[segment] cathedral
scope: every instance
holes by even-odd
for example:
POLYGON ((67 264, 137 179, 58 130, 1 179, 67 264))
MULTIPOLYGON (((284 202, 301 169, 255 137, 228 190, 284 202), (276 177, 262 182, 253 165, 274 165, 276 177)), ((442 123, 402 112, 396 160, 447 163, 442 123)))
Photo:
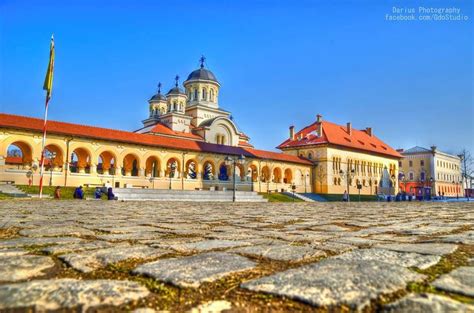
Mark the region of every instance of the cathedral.
POLYGON ((205 58, 200 58, 200 68, 190 73, 183 84, 184 90, 179 85, 179 75, 175 79, 175 86, 165 94, 161 93, 161 83, 158 84, 158 91, 149 101, 149 118, 143 121, 144 127, 135 132, 145 134, 161 134, 165 133, 179 137, 193 138, 204 142, 230 146, 252 147, 249 143, 249 139, 244 133, 240 131, 232 120, 229 112, 219 108, 219 93, 220 85, 215 75, 204 66, 205 58))
MULTIPOLYGON (((176 76, 174 86, 165 93, 160 82, 156 93, 148 100, 149 116, 142 121, 143 126, 136 131, 124 131, 49 120, 45 151, 45 183, 54 186, 102 186, 108 183, 115 187, 193 190, 229 190, 235 188, 242 191, 273 192, 294 191, 301 193, 341 194, 345 192, 371 195, 380 193, 393 194, 397 185, 399 153, 375 136, 371 127, 361 130, 354 129, 350 123, 344 126, 324 121, 321 115, 317 115, 314 123, 297 131, 291 125, 289 135, 277 148, 282 152, 265 151, 253 147, 248 136, 236 126, 229 112, 220 108, 219 97, 221 85, 212 71, 205 67, 205 59, 201 58, 199 68, 191 72, 181 86, 179 76, 176 76)), ((43 119, 0 113, 0 177, 2 181, 39 185, 39 164, 42 152, 43 119)))

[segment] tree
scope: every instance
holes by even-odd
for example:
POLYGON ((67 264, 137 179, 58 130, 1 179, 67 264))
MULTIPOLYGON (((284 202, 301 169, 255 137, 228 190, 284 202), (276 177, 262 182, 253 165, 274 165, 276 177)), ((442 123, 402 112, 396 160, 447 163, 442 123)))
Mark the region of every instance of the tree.
POLYGON ((462 179, 466 184, 466 188, 470 188, 470 186, 468 186, 468 182, 473 178, 474 174, 474 161, 470 151, 464 148, 460 153, 458 156, 461 158, 461 173, 462 179))

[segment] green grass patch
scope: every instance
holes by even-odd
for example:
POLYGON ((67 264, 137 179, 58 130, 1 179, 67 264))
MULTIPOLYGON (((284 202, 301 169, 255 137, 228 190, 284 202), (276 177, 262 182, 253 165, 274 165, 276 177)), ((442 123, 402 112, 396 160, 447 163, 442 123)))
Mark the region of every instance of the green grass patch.
POLYGON ((0 200, 10 200, 15 198, 7 194, 0 193, 0 200))
MULTIPOLYGON (((69 200, 70 199, 74 199, 73 197, 74 191, 76 187, 65 187, 61 186, 61 199, 69 200)), ((39 186, 16 185, 19 189, 28 194, 39 194, 39 186)), ((43 186, 43 194, 48 195, 54 198, 54 193, 56 186, 43 186)), ((95 187, 90 188, 88 187, 83 187, 84 192, 84 196, 88 198, 94 198, 95 187)), ((104 194, 102 194, 102 199, 107 199, 107 196, 104 194)))
POLYGON ((294 199, 293 197, 280 193, 260 193, 260 195, 261 195, 270 202, 302 202, 304 201, 300 199, 295 197, 294 199))
MULTIPOLYGON (((317 194, 328 201, 335 202, 342 202, 342 199, 343 195, 341 194, 317 194)), ((377 201, 377 197, 374 195, 360 195, 360 202, 365 201, 363 202, 372 201, 377 201)), ((350 194, 350 201, 353 202, 358 202, 359 200, 359 195, 357 194, 350 194)))

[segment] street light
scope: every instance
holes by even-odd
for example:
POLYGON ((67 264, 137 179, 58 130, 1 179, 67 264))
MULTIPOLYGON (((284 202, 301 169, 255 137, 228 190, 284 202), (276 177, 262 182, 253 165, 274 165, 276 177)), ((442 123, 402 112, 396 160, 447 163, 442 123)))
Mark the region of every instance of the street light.
POLYGON ((240 164, 244 164, 245 160, 245 156, 243 155, 241 155, 237 158, 233 158, 229 156, 228 155, 225 159, 225 164, 228 166, 233 165, 233 196, 232 201, 235 202, 236 200, 236 169, 237 163, 240 164))
POLYGON ((55 152, 51 152, 49 155, 50 167, 50 179, 49 186, 52 186, 53 167, 53 160, 55 159, 56 155, 56 153, 55 152))
MULTIPOLYGON (((352 169, 351 170, 347 172, 345 176, 346 176, 347 189, 348 197, 347 202, 350 202, 350 188, 349 183, 351 178, 352 179, 353 174, 354 176, 355 171, 356 170, 352 169)), ((339 172, 340 175, 344 177, 344 171, 341 169, 339 172)))

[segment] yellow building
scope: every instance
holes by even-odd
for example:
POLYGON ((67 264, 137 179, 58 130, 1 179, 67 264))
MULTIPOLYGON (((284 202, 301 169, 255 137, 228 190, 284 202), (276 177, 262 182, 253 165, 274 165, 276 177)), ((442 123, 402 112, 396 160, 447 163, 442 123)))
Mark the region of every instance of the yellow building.
MULTIPOLYGON (((220 84, 213 73, 204 67, 204 58, 200 68, 190 73, 181 89, 177 75, 173 87, 165 94, 161 94, 161 83, 157 92, 149 101, 149 117, 143 121, 143 127, 135 132, 122 131, 53 121, 48 121, 48 133, 46 143, 46 161, 45 184, 75 186, 79 185, 100 186, 109 183, 116 187, 135 187, 168 189, 233 189, 233 177, 235 172, 237 189, 264 192, 268 190, 290 190, 293 183, 297 192, 303 192, 311 183, 309 177, 313 163, 301 157, 256 149, 249 143, 249 137, 240 130, 230 117, 230 112, 221 109, 219 105, 220 84), (226 157, 236 160, 235 167, 225 163, 226 157), (303 174, 309 178, 304 182, 300 178, 303 174)), ((42 120, 34 118, 4 114, 0 114, 0 180, 22 184, 39 184, 39 163, 41 158, 42 120)))
POLYGON ((382 194, 393 194, 397 191, 398 171, 398 160, 402 157, 399 153, 375 136, 371 127, 361 130, 354 129, 350 123, 344 126, 324 121, 321 115, 317 115, 316 121, 310 125, 295 133, 294 127, 290 125, 289 138, 277 147, 289 155, 304 157, 313 162, 311 192, 327 194, 341 194, 347 191, 352 194, 360 193, 364 195, 382 194))
POLYGON ((400 171, 400 189, 417 196, 417 197, 438 196, 443 195, 447 197, 454 197, 462 195, 461 160, 459 156, 451 155, 438 150, 436 146, 433 146, 429 149, 417 146, 406 150, 397 150, 402 154, 403 159, 399 161, 400 171))

